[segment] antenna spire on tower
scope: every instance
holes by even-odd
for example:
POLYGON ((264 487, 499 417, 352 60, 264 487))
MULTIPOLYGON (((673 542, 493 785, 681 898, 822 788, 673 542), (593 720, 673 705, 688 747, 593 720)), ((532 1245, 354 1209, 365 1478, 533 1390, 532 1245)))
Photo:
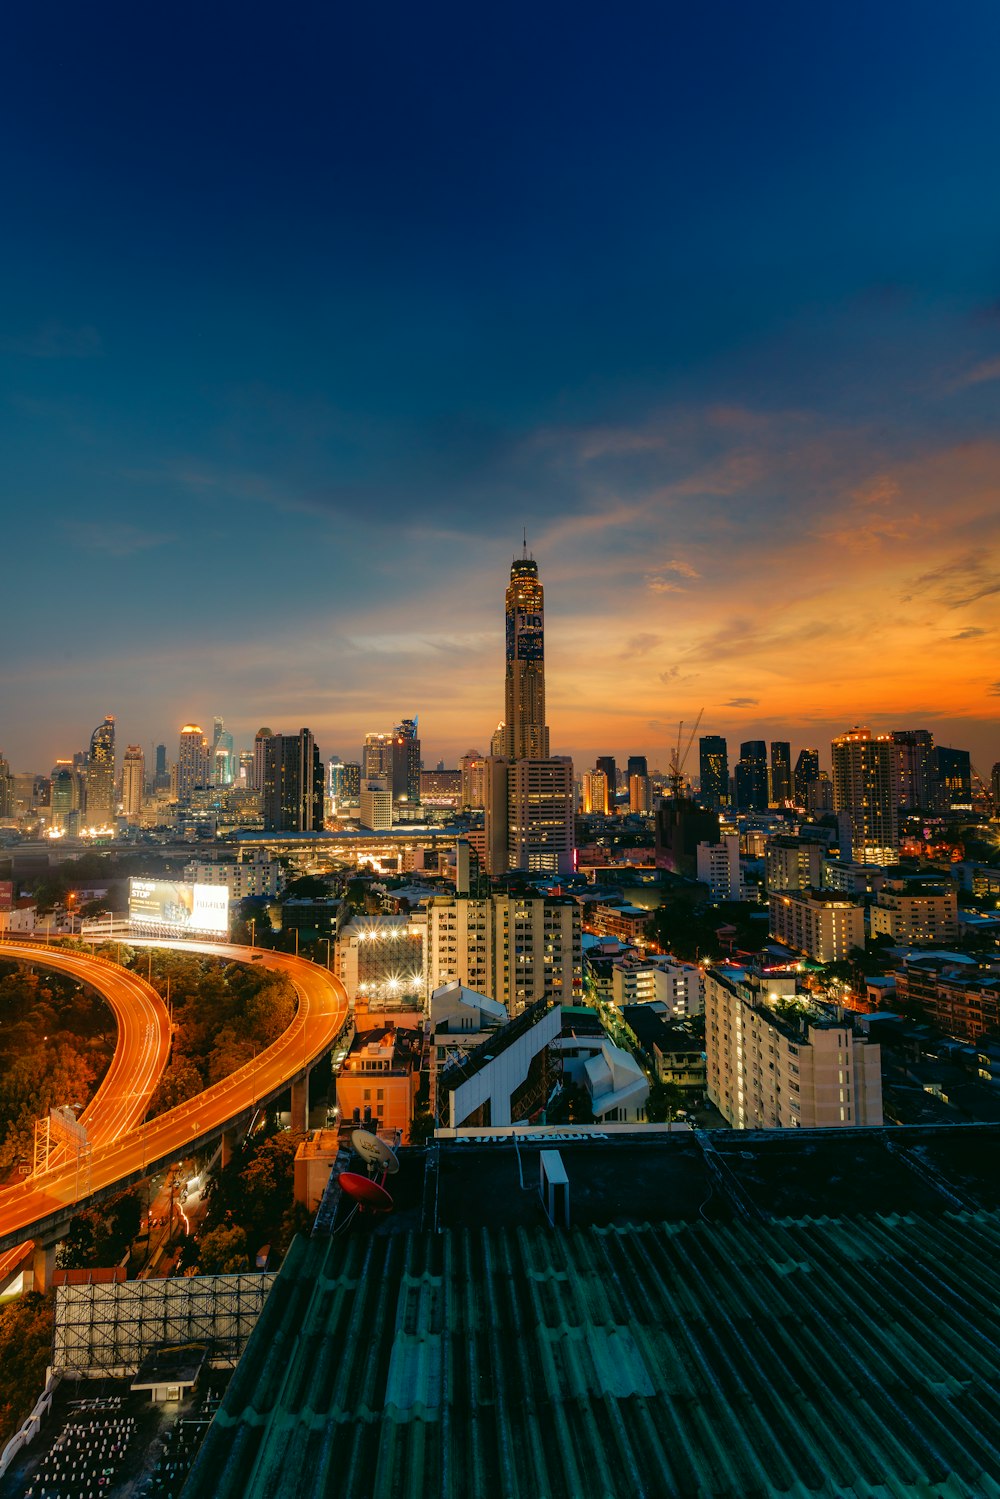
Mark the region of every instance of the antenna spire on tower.
POLYGON ((526 530, 526 526, 523 529, 523 558, 527 559, 528 555, 527 551, 526 530))

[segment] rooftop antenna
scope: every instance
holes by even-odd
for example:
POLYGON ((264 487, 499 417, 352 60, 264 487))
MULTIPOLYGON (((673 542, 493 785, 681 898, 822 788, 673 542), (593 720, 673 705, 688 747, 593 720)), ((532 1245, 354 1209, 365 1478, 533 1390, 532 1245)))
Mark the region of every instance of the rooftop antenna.
POLYGON ((526 536, 526 525, 523 529, 523 558, 526 560, 528 556, 526 536))
POLYGON ((369 1177, 373 1178, 380 1167, 382 1174, 378 1184, 382 1187, 387 1176, 398 1172, 399 1167, 397 1158, 391 1147, 378 1137, 361 1128, 352 1131, 351 1139, 353 1148, 367 1165, 369 1177))

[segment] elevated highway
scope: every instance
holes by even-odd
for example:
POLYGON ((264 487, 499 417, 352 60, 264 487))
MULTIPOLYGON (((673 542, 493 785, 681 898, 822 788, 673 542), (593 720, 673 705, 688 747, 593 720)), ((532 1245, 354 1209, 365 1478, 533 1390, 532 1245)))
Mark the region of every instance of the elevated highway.
MULTIPOLYGON (((304 1123, 305 1096, 301 1086, 313 1064, 331 1048, 348 1021, 348 998, 343 984, 320 965, 290 955, 225 944, 194 942, 141 941, 130 937, 128 946, 168 948, 256 964, 287 975, 296 990, 297 1006, 293 1021, 280 1037, 253 1060, 191 1100, 150 1121, 141 1123, 143 1110, 121 1118, 119 1131, 93 1148, 89 1165, 89 1194, 95 1196, 138 1179, 206 1145, 293 1085, 293 1109, 304 1123), (295 1083, 299 1084, 298 1111, 295 1107, 295 1083)), ((53 1240, 68 1222, 78 1202, 79 1180, 73 1161, 0 1192, 0 1254, 31 1239, 53 1240)), ((135 976, 103 960, 80 957, 81 964, 94 964, 86 979, 97 986, 108 968, 128 979, 135 976)), ((20 943, 14 951, 23 958, 25 951, 20 943)), ((31 951, 40 959, 48 950, 31 951)))

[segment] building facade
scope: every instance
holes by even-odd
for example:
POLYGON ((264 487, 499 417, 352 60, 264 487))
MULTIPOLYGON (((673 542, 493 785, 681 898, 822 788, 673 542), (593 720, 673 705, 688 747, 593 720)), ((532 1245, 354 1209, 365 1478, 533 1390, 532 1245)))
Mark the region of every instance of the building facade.
POLYGON ((834 811, 849 815, 852 847, 851 856, 855 862, 885 864, 897 862, 899 846, 897 797, 893 744, 890 735, 873 735, 868 728, 859 726, 838 737, 832 743, 834 811))
POLYGON ((288 832, 317 832, 323 830, 324 782, 322 761, 311 731, 304 727, 297 735, 274 735, 266 743, 262 806, 265 831, 288 832))
POLYGON ((86 772, 86 822, 89 827, 108 826, 112 824, 115 816, 115 718, 109 714, 92 733, 86 772))
POLYGON ((823 964, 848 960, 854 948, 864 949, 865 941, 865 912, 861 904, 841 895, 804 890, 786 890, 769 896, 769 930, 772 937, 815 961, 823 964))
POLYGON ((707 1085, 708 1097, 732 1127, 740 1129, 811 1128, 843 1128, 883 1124, 880 1047, 854 1035, 851 1025, 797 993, 794 978, 709 970, 705 982, 707 1085))

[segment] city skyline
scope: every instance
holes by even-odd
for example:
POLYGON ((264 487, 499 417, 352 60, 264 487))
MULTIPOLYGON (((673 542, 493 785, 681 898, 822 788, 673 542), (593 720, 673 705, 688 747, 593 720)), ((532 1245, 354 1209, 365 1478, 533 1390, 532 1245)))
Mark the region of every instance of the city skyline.
POLYGON ((488 36, 458 11, 379 22, 306 7, 294 38, 244 16, 235 69, 229 25, 200 17, 197 49, 143 17, 64 17, 56 35, 30 10, 11 21, 19 66, 4 92, 6 234, 0 314, 0 492, 4 496, 7 613, 22 644, 0 666, 0 748, 19 770, 40 769, 78 748, 105 711, 117 714, 122 742, 172 744, 180 724, 223 713, 243 745, 263 722, 290 733, 308 723, 325 752, 350 753, 366 734, 418 710, 430 762, 487 745, 496 721, 503 622, 493 590, 526 528, 548 586, 548 719, 553 739, 582 766, 606 752, 665 763, 680 718, 736 741, 780 737, 822 749, 850 725, 930 728, 940 742, 968 746, 982 771, 995 759, 1000 613, 1000 202, 988 189, 1000 108, 990 71, 1000 14, 975 6, 975 38, 891 3, 864 17, 864 48, 846 14, 833 26, 796 7, 701 16, 639 5, 627 26, 583 6, 568 29, 557 16, 510 12, 488 36), (134 51, 155 60, 139 85, 134 51), (347 60, 330 88, 329 59, 347 60))

